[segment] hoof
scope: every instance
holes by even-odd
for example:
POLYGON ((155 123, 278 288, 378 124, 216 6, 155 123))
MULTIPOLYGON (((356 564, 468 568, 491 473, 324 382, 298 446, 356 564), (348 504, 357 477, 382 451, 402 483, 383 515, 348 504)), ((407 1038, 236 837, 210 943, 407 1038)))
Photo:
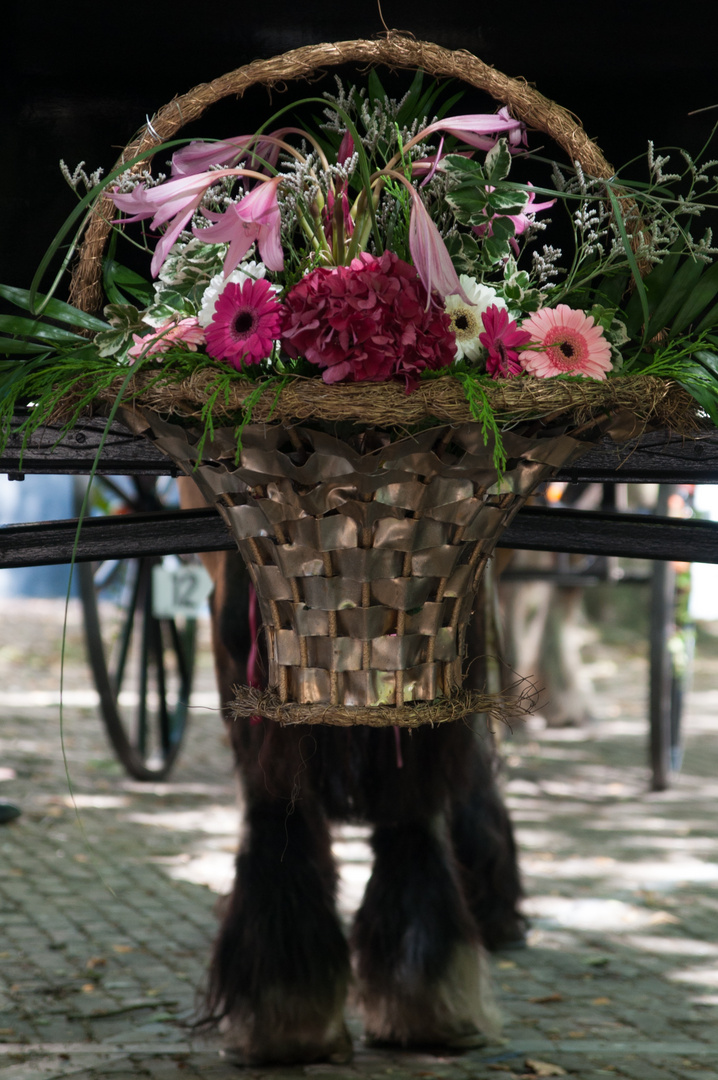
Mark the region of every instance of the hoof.
POLYGON ((360 1006, 363 1013, 367 1041, 374 1045, 432 1048, 459 1052, 493 1043, 499 1038, 500 1020, 491 990, 487 961, 482 949, 471 945, 463 945, 456 948, 443 978, 436 983, 427 983, 408 992, 397 984, 392 994, 381 992, 378 987, 360 987, 360 1006))
POLYGON ((417 1032, 401 1039, 384 1036, 375 1036, 370 1033, 365 1034, 365 1043, 369 1048, 384 1049, 395 1048, 399 1045, 403 1048, 419 1048, 430 1053, 434 1049, 438 1054, 453 1053, 462 1053, 467 1051, 486 1047, 490 1042, 489 1037, 475 1027, 459 1034, 455 1031, 447 1032, 443 1035, 439 1032, 429 1033, 424 1036, 417 1032))
POLYGON ((353 1052, 352 1039, 343 1021, 339 1028, 320 1033, 313 1031, 291 1032, 279 1029, 272 1032, 247 1032, 230 1025, 224 1033, 225 1046, 222 1053, 225 1058, 238 1065, 254 1066, 268 1064, 309 1064, 314 1063, 345 1064, 352 1060, 353 1052))

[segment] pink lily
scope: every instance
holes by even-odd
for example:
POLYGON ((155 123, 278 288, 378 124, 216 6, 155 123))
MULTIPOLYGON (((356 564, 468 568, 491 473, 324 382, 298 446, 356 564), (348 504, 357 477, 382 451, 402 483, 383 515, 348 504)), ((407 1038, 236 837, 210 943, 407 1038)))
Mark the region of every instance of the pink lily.
POLYGON ((151 188, 139 184, 131 193, 124 194, 115 192, 109 195, 119 210, 132 215, 128 220, 132 222, 152 217, 150 228, 154 230, 169 222, 169 227, 158 242, 151 264, 152 277, 157 276, 174 243, 197 209, 208 188, 224 176, 242 174, 243 170, 225 169, 188 177, 181 177, 151 188))
MULTIPOLYGON (((508 135, 508 139, 510 146, 527 145, 526 136, 526 126, 521 122, 516 128, 509 130, 508 135)), ((498 111, 497 116, 504 120, 513 121, 508 110, 508 107, 504 105, 498 111)))
POLYGON ((232 272, 253 244, 257 242, 261 260, 270 271, 281 271, 284 266, 283 252, 281 246, 281 218, 277 195, 277 189, 282 178, 277 176, 257 185, 237 203, 232 205, 223 214, 203 210, 203 214, 215 223, 207 228, 193 229, 195 237, 214 243, 228 243, 229 249, 223 267, 225 276, 232 272))
MULTIPOLYGON (((431 135, 438 132, 455 136, 467 145, 483 150, 491 150, 501 134, 507 134, 510 146, 517 146, 525 140, 525 127, 523 123, 511 117, 506 107, 502 107, 497 114, 470 114, 448 117, 430 124, 409 140, 404 147, 404 154, 431 135)), ((388 163, 387 168, 392 169, 398 164, 400 157, 397 153, 388 163)), ((440 149, 434 169, 441 155, 440 149)))
POLYGON ((193 141, 187 146, 176 152, 172 157, 172 176, 188 176, 206 172, 214 165, 226 165, 231 161, 235 162, 244 155, 251 144, 257 141, 257 135, 235 137, 234 138, 210 143, 202 141, 193 141))
MULTIPOLYGON (((276 207, 276 238, 270 227, 271 237, 266 245, 269 258, 265 264, 271 269, 282 269, 283 263, 279 241, 279 211, 276 199, 276 188, 279 178, 268 181, 263 175, 247 169, 231 168, 217 170, 170 180, 150 189, 140 184, 129 194, 113 193, 111 197, 119 210, 133 215, 128 220, 132 222, 152 217, 150 227, 154 230, 169 222, 169 227, 159 240, 152 259, 151 270, 153 277, 157 275, 175 242, 198 208, 208 188, 227 175, 249 177, 263 181, 239 204, 245 208, 240 217, 245 218, 256 205, 256 212, 260 217, 268 215, 261 196, 262 187, 271 186, 270 198, 276 207), (251 195, 251 201, 245 206, 251 195)), ((245 252, 259 236, 255 235, 246 246, 245 252)), ((268 221, 259 223, 270 225, 268 221)), ((202 230, 203 235, 210 230, 202 230)))
POLYGON ((412 141, 423 141, 425 137, 436 132, 441 132, 455 136, 468 145, 484 150, 490 150, 495 144, 499 133, 507 133, 511 144, 518 145, 523 138, 524 126, 521 121, 513 119, 505 107, 495 114, 474 114, 446 117, 429 125, 420 132, 412 141))
POLYGON ((434 293, 438 293, 442 303, 447 296, 457 294, 467 303, 471 303, 462 288, 448 251, 440 234, 417 192, 408 182, 404 181, 405 185, 412 196, 412 204, 409 229, 409 245, 413 263, 427 292, 427 309, 434 293))
POLYGON ((172 175, 188 175, 206 171, 213 165, 222 165, 232 163, 236 166, 241 161, 248 158, 251 167, 262 170, 267 169, 275 171, 281 149, 301 159, 302 155, 284 140, 286 135, 297 134, 314 145, 324 165, 328 166, 320 147, 308 132, 293 127, 288 127, 275 130, 271 134, 242 136, 210 143, 196 140, 175 153, 172 158, 172 175))

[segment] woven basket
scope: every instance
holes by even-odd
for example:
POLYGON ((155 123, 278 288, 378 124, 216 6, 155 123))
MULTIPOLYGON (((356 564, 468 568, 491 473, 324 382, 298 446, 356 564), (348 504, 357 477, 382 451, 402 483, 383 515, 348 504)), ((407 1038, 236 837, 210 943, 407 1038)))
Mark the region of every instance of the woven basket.
MULTIPOLYGON (((269 690, 239 689, 234 711, 241 716, 258 714, 287 723, 432 724, 477 712, 522 712, 525 705, 461 689, 466 629, 481 575, 502 532, 536 486, 587 449, 607 430, 623 439, 650 422, 669 422, 686 405, 681 391, 660 380, 633 379, 554 386, 520 380, 497 385, 491 402, 514 421, 504 438, 508 464, 499 484, 492 452, 453 378, 434 379, 409 396, 392 384, 325 385, 321 380, 296 380, 278 399, 253 404, 253 423, 245 428, 237 464, 235 427, 218 428, 199 456, 200 433, 190 425, 204 402, 201 376, 178 387, 169 380, 144 388, 139 375, 134 406, 122 410, 127 424, 148 436, 192 477, 231 527, 257 591, 267 640, 269 690), (426 430, 397 438, 387 431, 419 424, 426 430)), ((465 51, 452 52, 396 34, 377 41, 353 41, 297 49, 268 61, 255 61, 164 106, 122 154, 122 162, 168 139, 215 101, 259 84, 271 87, 347 62, 424 70, 431 75, 457 78, 507 104, 515 117, 548 135, 591 176, 608 177, 614 172, 574 117, 524 82, 506 77, 465 51)), ((72 287, 72 301, 88 312, 101 305, 101 261, 115 207, 108 199, 98 207, 85 236, 72 287)), ((223 408, 230 419, 250 390, 238 382, 236 397, 223 408)))

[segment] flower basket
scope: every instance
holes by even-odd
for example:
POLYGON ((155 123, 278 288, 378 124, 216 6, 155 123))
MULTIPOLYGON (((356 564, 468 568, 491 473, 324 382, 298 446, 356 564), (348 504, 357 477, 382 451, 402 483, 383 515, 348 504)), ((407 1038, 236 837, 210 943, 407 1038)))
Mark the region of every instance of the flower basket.
MULTIPOLYGON (((421 381, 410 395, 398 383, 325 383, 319 379, 293 378, 265 391, 241 380, 214 401, 212 432, 205 430, 210 377, 203 371, 178 381, 169 373, 137 371, 120 414, 133 429, 146 435, 193 479, 230 526, 255 586, 266 635, 269 684, 267 691, 239 688, 234 708, 238 716, 262 715, 286 723, 405 725, 442 722, 476 712, 521 712, 526 704, 462 689, 465 634, 481 575, 504 529, 535 488, 609 432, 620 441, 653 424, 689 431, 696 423, 697 404, 682 387, 664 377, 638 376, 605 380, 498 380, 485 394, 502 431, 504 462, 497 467, 494 440, 451 375, 421 381), (237 422, 243 423, 238 451, 237 422)), ((254 62, 168 103, 123 153, 126 162, 168 139, 213 102, 256 85, 274 87, 346 63, 411 69, 457 80, 487 92, 517 119, 551 137, 588 175, 609 178, 613 170, 573 116, 522 81, 508 78, 465 51, 454 52, 393 33, 380 40, 340 42, 297 49, 270 60, 254 62)), ((88 313, 102 305, 101 264, 115 208, 107 197, 97 206, 83 242, 70 294, 77 306, 88 313)), ((122 379, 98 395, 98 404, 111 407, 122 379)))

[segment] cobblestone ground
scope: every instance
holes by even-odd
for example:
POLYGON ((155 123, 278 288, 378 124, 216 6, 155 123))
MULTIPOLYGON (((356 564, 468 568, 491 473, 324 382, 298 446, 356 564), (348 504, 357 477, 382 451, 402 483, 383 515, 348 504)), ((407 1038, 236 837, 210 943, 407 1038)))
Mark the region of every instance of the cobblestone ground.
MULTIPOLYGON (((169 783, 143 785, 126 779, 107 746, 93 702, 80 639, 79 612, 71 610, 67 650, 64 740, 74 805, 62 760, 57 705, 61 604, 47 600, 3 604, 0 638, 0 798, 17 802, 24 812, 17 821, 0 827, 0 1073, 5 1080, 187 1076, 216 1080, 242 1075, 221 1053, 218 1040, 197 1038, 188 1027, 214 930, 213 908, 231 873, 237 819, 229 757, 221 737, 208 655, 203 654, 188 741, 169 783)), ((649 794, 646 762, 645 661, 637 651, 597 643, 590 650, 596 721, 585 731, 527 732, 505 744, 507 795, 519 837, 532 926, 527 949, 492 957, 495 982, 505 1020, 504 1043, 456 1057, 380 1052, 362 1046, 360 1024, 351 1019, 357 1049, 353 1065, 242 1070, 247 1077, 461 1078, 575 1076, 583 1080, 611 1076, 640 1080, 696 1080, 718 1076, 718 831, 714 809, 718 792, 718 738, 716 654, 700 653, 686 720, 686 751, 682 775, 669 793, 649 794)), ((343 861, 343 905, 355 903, 368 873, 365 834, 357 828, 337 833, 337 851, 343 861)))

